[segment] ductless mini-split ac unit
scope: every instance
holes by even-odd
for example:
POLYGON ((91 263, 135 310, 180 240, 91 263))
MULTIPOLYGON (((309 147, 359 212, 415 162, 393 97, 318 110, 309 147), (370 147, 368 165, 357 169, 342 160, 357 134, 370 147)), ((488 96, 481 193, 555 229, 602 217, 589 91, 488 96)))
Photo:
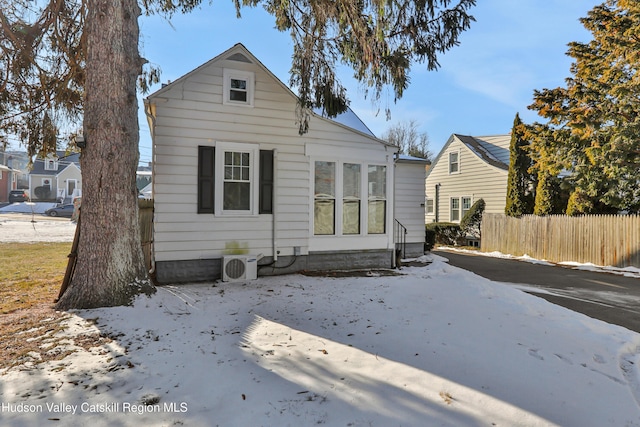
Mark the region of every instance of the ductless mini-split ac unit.
POLYGON ((222 280, 226 282, 253 280, 257 279, 257 271, 258 257, 249 255, 225 255, 222 260, 222 280))

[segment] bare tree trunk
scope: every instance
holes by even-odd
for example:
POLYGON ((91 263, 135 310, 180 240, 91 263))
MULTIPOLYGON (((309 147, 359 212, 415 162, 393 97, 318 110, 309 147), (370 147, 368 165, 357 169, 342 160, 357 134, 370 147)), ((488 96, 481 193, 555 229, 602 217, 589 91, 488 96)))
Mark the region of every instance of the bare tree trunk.
POLYGON ((87 40, 87 55, 84 109, 84 134, 86 145, 82 152, 81 161, 83 180, 82 220, 76 270, 68 288, 57 304, 58 309, 103 307, 129 304, 134 296, 142 292, 148 293, 154 290, 147 276, 140 240, 136 178, 139 132, 137 113, 136 80, 141 71, 143 63, 138 50, 139 29, 137 20, 141 12, 136 0, 88 0, 85 33, 87 40))

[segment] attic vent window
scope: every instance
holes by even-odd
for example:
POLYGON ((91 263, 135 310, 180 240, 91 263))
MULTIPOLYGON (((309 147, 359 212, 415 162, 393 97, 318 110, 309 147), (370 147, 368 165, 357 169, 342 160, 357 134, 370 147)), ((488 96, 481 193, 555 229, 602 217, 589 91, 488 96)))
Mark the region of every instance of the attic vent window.
POLYGON ((49 170, 54 171, 52 170, 57 170, 57 165, 54 159, 45 159, 44 166, 45 166, 45 170, 49 170))
POLYGON ((247 57, 240 53, 236 53, 226 58, 229 60, 240 62, 251 63, 251 62, 247 57))
POLYGON ((254 99, 254 87, 255 75, 251 72, 228 69, 224 69, 223 74, 224 81, 223 88, 224 92, 223 97, 223 104, 227 105, 242 106, 247 106, 252 107, 254 99))

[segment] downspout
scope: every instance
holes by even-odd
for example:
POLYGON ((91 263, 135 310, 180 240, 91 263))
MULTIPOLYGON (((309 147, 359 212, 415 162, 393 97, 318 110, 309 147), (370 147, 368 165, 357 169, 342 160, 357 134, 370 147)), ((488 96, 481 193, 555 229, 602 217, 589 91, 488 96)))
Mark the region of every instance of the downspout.
POLYGON ((435 185, 435 223, 439 222, 439 204, 440 192, 440 188, 441 184, 439 183, 435 185))
POLYGON ((273 220, 272 229, 273 261, 274 265, 278 258, 277 231, 277 210, 278 206, 277 199, 277 178, 278 166, 277 162, 278 156, 278 150, 274 148, 273 151, 273 177, 272 210, 272 222, 273 220))
MULTIPOLYGON (((155 129, 156 121, 151 111, 151 104, 147 102, 144 102, 144 110, 150 124, 150 130, 152 147, 152 175, 151 179, 152 189, 152 194, 155 198, 155 163, 154 159, 155 137, 155 129)), ((152 241, 150 247, 150 256, 151 268, 148 273, 150 275, 154 275, 156 267, 155 262, 154 248, 155 244, 155 224, 153 220, 155 216, 155 208, 154 213, 152 217, 152 241)))
POLYGON ((393 202, 393 218, 391 222, 392 229, 391 232, 393 241, 392 248, 392 268, 397 268, 396 257, 396 239, 395 232, 396 226, 395 226, 397 198, 397 163, 399 160, 400 151, 399 151, 399 147, 395 147, 398 151, 394 152, 393 163, 393 184, 392 188, 393 202))

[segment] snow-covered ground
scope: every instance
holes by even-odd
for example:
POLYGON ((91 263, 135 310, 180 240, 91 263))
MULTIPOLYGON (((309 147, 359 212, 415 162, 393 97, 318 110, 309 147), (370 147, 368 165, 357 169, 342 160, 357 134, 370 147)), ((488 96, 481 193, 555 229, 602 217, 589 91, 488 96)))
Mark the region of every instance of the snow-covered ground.
MULTIPOLYGON (((578 314, 503 284, 495 283, 447 264, 444 258, 428 254, 425 266, 403 268, 400 275, 339 278, 307 277, 300 275, 265 277, 246 283, 209 283, 161 287, 153 297, 139 297, 133 307, 77 311, 68 321, 67 335, 100 334, 114 340, 90 351, 80 350, 62 360, 37 364, 38 354, 28 356, 20 367, 0 373, 0 425, 241 426, 640 426, 640 334, 578 314)), ((64 342, 53 345, 50 336, 43 338, 43 351, 60 351, 64 342)))
POLYGON ((15 202, 17 203, 10 204, 0 208, 0 213, 15 213, 38 214, 42 214, 48 209, 56 206, 58 203, 32 202, 15 202))
MULTIPOLYGON (((0 213, 0 243, 15 242, 72 242, 75 234, 76 224, 67 218, 53 218, 39 214, 14 213, 14 211, 3 211, 6 213, 0 213)), ((14 205, 10 205, 2 209, 8 208, 14 205)))

